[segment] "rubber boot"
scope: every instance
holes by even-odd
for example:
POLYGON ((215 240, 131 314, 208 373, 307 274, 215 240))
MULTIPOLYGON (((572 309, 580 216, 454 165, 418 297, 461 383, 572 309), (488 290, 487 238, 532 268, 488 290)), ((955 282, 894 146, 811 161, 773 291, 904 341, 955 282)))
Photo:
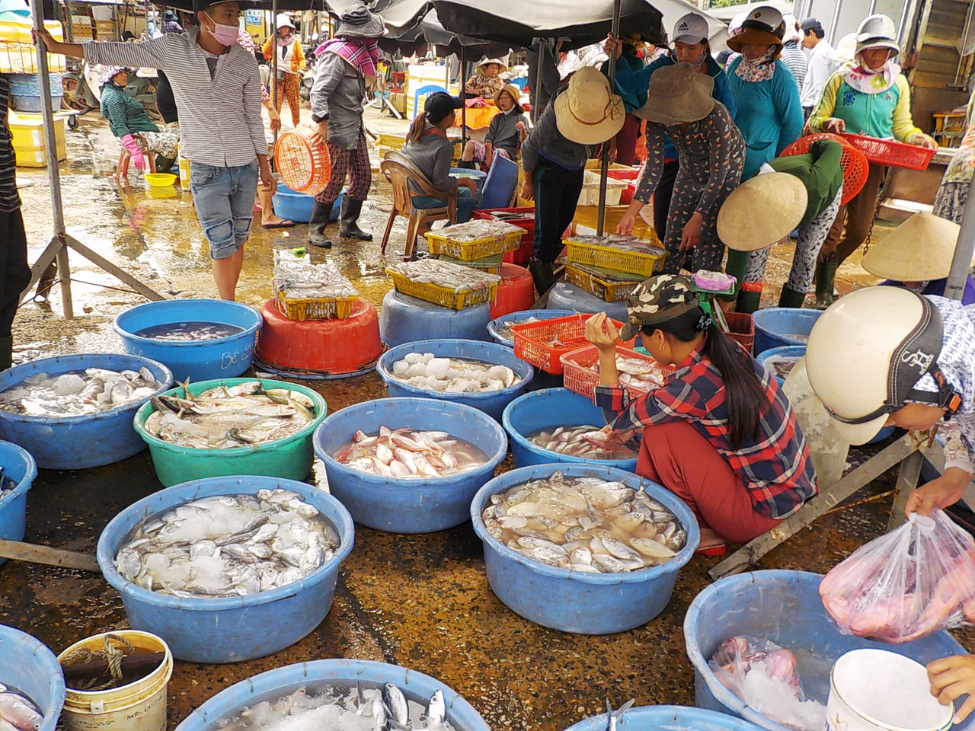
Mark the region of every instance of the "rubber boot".
POLYGON ((529 263, 529 270, 532 276, 537 292, 540 296, 544 295, 547 291, 553 287, 556 281, 552 263, 533 258, 529 263))
POLYGON ((176 162, 176 158, 168 158, 158 154, 155 159, 155 169, 157 173, 170 173, 175 162, 176 162))
POLYGON ((13 340, 12 336, 7 336, 5 337, 0 337, 0 371, 3 371, 11 367, 12 363, 12 352, 13 340))
POLYGON ((779 307, 794 308, 802 308, 805 300, 805 292, 800 292, 790 289, 786 284, 782 289, 778 305, 779 307))
POLYGON ((838 264, 836 260, 832 258, 817 264, 816 275, 816 301, 814 305, 816 309, 826 309, 834 302, 834 280, 838 264))
POLYGON ((346 238, 350 238, 362 241, 372 241, 373 237, 371 233, 361 230, 356 223, 361 213, 363 201, 350 199, 347 194, 343 200, 340 217, 340 236, 346 238))
POLYGON ((752 314, 760 308, 761 302, 761 291, 752 291, 741 289, 739 292, 735 311, 739 313, 752 314))
POLYGON ((316 199, 313 205, 312 213, 309 222, 308 240, 311 245, 322 248, 331 248, 332 243, 326 235, 325 230, 328 224, 331 212, 334 205, 334 201, 322 203, 316 199))

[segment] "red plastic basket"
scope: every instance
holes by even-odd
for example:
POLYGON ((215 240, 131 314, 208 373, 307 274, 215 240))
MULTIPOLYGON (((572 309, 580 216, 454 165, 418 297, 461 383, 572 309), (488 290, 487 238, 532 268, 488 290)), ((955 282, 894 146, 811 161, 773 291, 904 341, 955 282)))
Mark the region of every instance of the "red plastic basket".
POLYGON ((783 150, 780 156, 786 156, 800 154, 804 154, 808 152, 813 142, 821 140, 828 140, 836 142, 846 147, 852 146, 851 142, 842 136, 830 133, 813 133, 799 138, 783 150))
MULTIPOLYGON (((511 329, 513 335, 515 356, 551 374, 560 375, 564 372, 561 356, 588 345, 585 335, 585 323, 593 314, 580 314, 536 322, 513 325, 511 329)), ((632 348, 635 342, 634 338, 628 341, 617 341, 618 346, 632 348)), ((612 320, 616 328, 623 328, 623 323, 612 320)))
POLYGON ((275 147, 275 162, 283 180, 293 191, 316 195, 322 191, 329 181, 331 165, 327 147, 312 145, 309 140, 313 130, 305 128, 298 128, 284 132, 280 135, 275 147))
MULTIPOLYGON (((564 368, 564 384, 566 388, 586 397, 592 399, 599 380, 599 372, 591 370, 591 366, 599 361, 599 353, 594 345, 569 352, 561 357, 564 368)), ((659 373, 662 381, 667 374, 673 372, 674 368, 662 366, 651 357, 637 351, 626 348, 617 348, 617 354, 622 357, 643 361, 654 367, 659 373)), ((653 389, 648 390, 635 386, 624 384, 632 396, 639 396, 648 393, 653 389)))
POLYGON ((868 162, 889 166, 920 170, 925 170, 936 151, 915 145, 907 144, 891 140, 886 140, 854 134, 844 134, 854 147, 864 154, 868 162))
POLYGON ((518 265, 527 263, 532 257, 534 249, 534 230, 535 224, 534 215, 535 207, 523 207, 521 208, 501 208, 478 210, 473 212, 473 218, 479 220, 495 220, 491 214, 496 212, 513 213, 531 213, 532 217, 505 219, 505 222, 523 228, 526 232, 523 236, 518 250, 505 252, 503 258, 504 262, 518 265))
POLYGON ((842 144, 841 165, 843 172, 843 195, 841 199, 841 204, 846 204, 860 192, 865 184, 869 173, 869 165, 866 156, 853 146, 850 142, 839 136, 827 133, 819 133, 800 138, 783 150, 781 156, 787 156, 807 154, 813 142, 824 139, 828 139, 842 144))

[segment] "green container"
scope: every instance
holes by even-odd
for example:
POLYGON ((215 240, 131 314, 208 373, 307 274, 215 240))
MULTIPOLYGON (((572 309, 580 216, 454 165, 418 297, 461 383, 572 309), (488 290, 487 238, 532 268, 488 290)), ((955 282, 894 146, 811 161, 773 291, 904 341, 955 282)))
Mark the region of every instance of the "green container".
MULTIPOLYGON (((148 445, 158 479, 165 487, 209 477, 247 475, 277 477, 301 481, 311 472, 314 456, 312 439, 315 430, 327 415, 327 402, 318 393, 304 386, 282 381, 250 378, 231 378, 205 381, 189 385, 188 390, 193 396, 219 386, 231 386, 259 380, 267 387, 288 389, 304 394, 314 401, 316 418, 299 432, 287 438, 264 444, 227 449, 201 449, 179 446, 153 436, 146 431, 144 424, 155 409, 151 402, 144 404, 137 412, 134 419, 134 429, 148 445)), ((185 396, 184 388, 180 387, 168 391, 162 395, 185 396)))

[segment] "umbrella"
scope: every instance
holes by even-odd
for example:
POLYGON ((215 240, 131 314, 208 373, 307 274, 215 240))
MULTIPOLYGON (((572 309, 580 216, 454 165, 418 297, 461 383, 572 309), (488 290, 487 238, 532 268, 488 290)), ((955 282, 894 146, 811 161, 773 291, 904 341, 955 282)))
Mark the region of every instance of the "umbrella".
MULTIPOLYGON (((388 36, 380 40, 380 47, 384 50, 391 52, 397 49, 407 55, 423 51, 422 45, 434 45, 439 47, 444 55, 461 55, 462 50, 468 58, 478 56, 496 57, 506 55, 509 50, 508 45, 484 39, 460 35, 446 30, 440 22, 435 9, 429 9, 412 28, 401 34, 388 36)), ((414 0, 399 0, 403 2, 411 2, 414 0)))

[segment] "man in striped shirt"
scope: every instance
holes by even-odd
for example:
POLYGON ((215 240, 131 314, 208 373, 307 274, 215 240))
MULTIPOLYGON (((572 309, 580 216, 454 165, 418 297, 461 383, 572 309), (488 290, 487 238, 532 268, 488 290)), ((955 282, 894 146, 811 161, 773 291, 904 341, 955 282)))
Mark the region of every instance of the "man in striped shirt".
POLYGON ((181 127, 181 155, 191 161, 191 189, 201 226, 210 245, 214 279, 221 298, 233 301, 243 259, 243 245, 248 240, 258 179, 274 193, 276 186, 268 161, 266 140, 260 110, 262 89, 256 58, 237 44, 240 12, 244 2, 231 1, 193 0, 200 26, 181 34, 171 33, 142 43, 98 43, 73 44, 56 42, 46 31, 38 32, 50 52, 84 58, 90 64, 159 68, 165 72, 173 89, 181 127))

